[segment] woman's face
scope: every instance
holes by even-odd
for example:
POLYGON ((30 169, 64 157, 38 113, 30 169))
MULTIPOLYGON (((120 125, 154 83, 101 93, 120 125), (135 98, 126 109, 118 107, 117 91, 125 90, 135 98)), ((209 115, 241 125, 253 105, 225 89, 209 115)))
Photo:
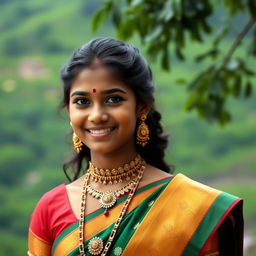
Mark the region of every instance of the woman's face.
POLYGON ((93 68, 85 68, 80 72, 72 84, 70 92, 70 102, 67 107, 72 125, 74 131, 80 139, 91 151, 91 153, 112 153, 124 151, 132 152, 131 150, 135 151, 134 139, 134 135, 138 111, 136 111, 136 100, 133 91, 114 76, 106 67, 100 65, 93 68))

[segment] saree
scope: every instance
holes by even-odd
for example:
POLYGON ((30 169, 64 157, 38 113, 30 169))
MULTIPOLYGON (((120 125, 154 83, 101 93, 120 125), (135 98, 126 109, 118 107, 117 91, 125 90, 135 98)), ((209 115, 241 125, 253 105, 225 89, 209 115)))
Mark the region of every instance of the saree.
MULTIPOLYGON (((204 249, 228 216, 232 215, 232 223, 231 228, 227 232, 234 235, 232 243, 235 247, 235 255, 243 255, 243 232, 242 199, 229 194, 209 187, 194 181, 181 174, 160 180, 147 185, 137 190, 135 195, 129 206, 128 210, 121 223, 111 247, 108 255, 118 256, 145 255, 159 256, 161 255, 186 256, 203 255, 204 249)), ((30 227, 29 236, 29 255, 40 256, 46 256, 50 255, 59 256, 75 256, 79 255, 78 243, 78 230, 79 222, 74 216, 59 229, 51 220, 48 224, 51 235, 44 230, 40 231, 36 220, 38 214, 33 214, 30 227)), ((84 240, 85 248, 88 248, 88 244, 91 239, 95 237, 100 237, 105 244, 124 203, 127 196, 123 196, 117 200, 116 206, 111 209, 108 216, 103 215, 104 209, 99 209, 85 217, 85 235, 84 240)), ((55 221, 66 217, 71 213, 69 208, 63 216, 58 216, 55 221)), ((49 211, 40 216, 40 222, 44 218, 49 218, 49 211)), ((54 210, 54 203, 48 199, 47 203, 51 205, 54 210)), ((87 250, 85 255, 91 255, 87 250)), ((45 209, 45 205, 41 208, 45 209)))

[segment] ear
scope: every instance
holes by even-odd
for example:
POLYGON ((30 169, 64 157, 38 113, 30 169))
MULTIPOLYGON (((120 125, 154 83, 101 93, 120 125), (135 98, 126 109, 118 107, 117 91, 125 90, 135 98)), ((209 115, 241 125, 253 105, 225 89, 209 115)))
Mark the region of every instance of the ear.
POLYGON ((152 107, 152 105, 150 104, 139 104, 137 107, 136 114, 138 119, 139 118, 141 118, 139 117, 143 114, 149 115, 148 114, 150 111, 152 107))
POLYGON ((68 103, 65 107, 66 110, 69 116, 70 110, 69 109, 69 105, 68 103))

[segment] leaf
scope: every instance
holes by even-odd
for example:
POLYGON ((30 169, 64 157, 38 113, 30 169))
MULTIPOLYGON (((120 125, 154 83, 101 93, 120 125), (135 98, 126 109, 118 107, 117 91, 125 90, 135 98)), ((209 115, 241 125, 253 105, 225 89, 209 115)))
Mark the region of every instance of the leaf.
POLYGON ((197 94, 191 94, 187 99, 185 102, 184 107, 186 110, 190 111, 194 108, 195 108, 197 104, 198 98, 197 94))
POLYGON ((217 34, 213 42, 213 44, 216 48, 218 46, 221 41, 227 34, 230 30, 231 26, 230 28, 230 24, 226 24, 222 27, 221 27, 217 33, 217 34))
POLYGON ((180 0, 172 0, 172 8, 174 15, 177 20, 180 20, 182 16, 182 1, 180 0))
POLYGON ((222 94, 223 90, 223 82, 217 74, 210 82, 209 88, 209 92, 211 95, 218 96, 222 94))
POLYGON ((152 60, 154 60, 158 54, 159 52, 159 46, 160 45, 156 44, 157 43, 153 41, 149 43, 147 49, 147 53, 152 60))
POLYGON ((168 47, 167 45, 163 51, 162 57, 161 60, 161 65, 164 70, 168 71, 170 67, 170 63, 169 52, 168 47))
POLYGON ((200 55, 196 56, 195 60, 198 62, 200 62, 204 60, 205 58, 210 57, 214 58, 214 60, 219 53, 219 50, 216 48, 212 48, 214 49, 211 49, 208 51, 200 55))
POLYGON ((117 37, 123 40, 127 40, 127 39, 131 38, 134 32, 134 21, 132 20, 127 19, 127 21, 126 19, 123 23, 122 22, 119 26, 117 33, 117 37))
POLYGON ((242 4, 245 4, 245 1, 237 0, 236 1, 232 0, 225 0, 224 3, 228 10, 229 10, 230 14, 230 15, 234 16, 237 12, 244 10, 244 7, 246 7, 242 4))
POLYGON ((176 83, 180 85, 183 85, 187 83, 187 80, 184 78, 179 78, 175 80, 176 83))
POLYGON ((146 43, 150 41, 152 41, 159 37, 160 34, 162 33, 163 29, 162 25, 157 25, 152 32, 145 37, 145 41, 146 43))
POLYGON ((177 25, 175 32, 175 38, 176 44, 177 44, 179 48, 183 48, 185 43, 184 40, 184 31, 181 25, 177 25))
POLYGON ((181 53, 181 49, 178 47, 176 47, 175 50, 176 55, 179 60, 184 60, 185 58, 182 52, 181 53))
POLYGON ((251 40, 248 50, 248 55, 252 55, 252 56, 256 57, 256 29, 253 30, 255 31, 253 31, 251 40))
POLYGON ((195 1, 193 0, 184 0, 183 3, 183 9, 184 15, 190 18, 194 17, 194 15, 195 17, 198 11, 197 8, 197 5, 195 1))
POLYGON ((112 20, 115 26, 118 27, 120 25, 121 21, 121 14, 119 9, 117 5, 115 4, 112 11, 112 20))
POLYGON ((166 1, 166 2, 163 7, 162 11, 160 12, 159 17, 160 20, 164 20, 166 22, 170 20, 172 17, 173 19, 174 13, 174 12, 172 8, 171 2, 170 1, 166 1))
POLYGON ((212 32, 212 26, 206 22, 206 21, 202 19, 201 21, 201 25, 204 31, 209 34, 212 32))
POLYGON ((191 25, 190 32, 191 38, 196 41, 202 42, 203 41, 202 38, 201 34, 198 27, 196 23, 195 23, 191 25))
POLYGON ((248 7, 251 16, 255 19, 254 20, 256 19, 256 1, 254 0, 250 0, 248 1, 248 5, 249 9, 248 7))
POLYGON ((231 116, 229 112, 223 109, 218 116, 218 119, 219 123, 223 126, 231 120, 231 116))
POLYGON ((246 84, 246 85, 244 93, 245 98, 247 98, 251 96, 252 92, 252 84, 249 80, 246 84))
POLYGON ((207 79, 207 83, 208 82, 208 78, 211 77, 213 72, 215 72, 215 66, 211 65, 206 69, 198 74, 196 78, 189 83, 187 87, 189 91, 190 90, 202 90, 200 89, 202 85, 203 84, 204 84, 207 79))
POLYGON ((136 6, 142 4, 143 4, 143 0, 134 0, 129 4, 132 6, 136 6))
POLYGON ((236 98, 237 97, 239 96, 241 92, 242 80, 241 76, 237 76, 237 77, 234 84, 233 89, 233 94, 236 98))
POLYGON ((108 1, 104 3, 102 7, 98 10, 96 12, 92 19, 92 30, 95 32, 99 27, 101 25, 107 20, 109 16, 112 9, 112 2, 110 1, 108 1))

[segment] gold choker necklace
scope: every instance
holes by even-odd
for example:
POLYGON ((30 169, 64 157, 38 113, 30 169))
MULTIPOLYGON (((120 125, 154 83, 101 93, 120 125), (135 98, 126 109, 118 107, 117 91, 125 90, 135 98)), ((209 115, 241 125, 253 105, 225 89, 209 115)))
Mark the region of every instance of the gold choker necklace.
POLYGON ((95 167, 90 161, 89 163, 89 167, 88 172, 90 173, 91 181, 98 182, 104 184, 117 184, 119 181, 120 183, 124 180, 128 181, 135 178, 138 174, 141 167, 141 166, 146 163, 144 161, 138 153, 135 158, 129 163, 124 164, 124 166, 112 169, 104 169, 95 167))

